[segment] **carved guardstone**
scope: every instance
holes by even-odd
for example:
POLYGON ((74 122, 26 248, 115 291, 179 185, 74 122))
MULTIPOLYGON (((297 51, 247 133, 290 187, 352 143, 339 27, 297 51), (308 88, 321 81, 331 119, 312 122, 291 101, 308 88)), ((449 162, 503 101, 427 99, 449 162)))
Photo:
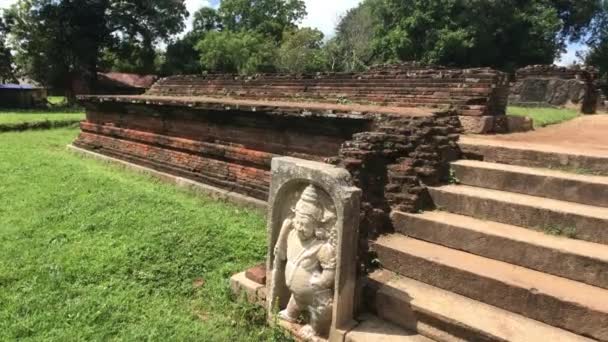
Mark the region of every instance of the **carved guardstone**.
POLYGON ((350 174, 345 170, 331 165, 288 157, 272 159, 272 175, 269 200, 268 233, 269 248, 267 264, 268 306, 269 317, 272 321, 277 320, 294 331, 298 338, 305 341, 343 341, 345 334, 354 327, 354 303, 357 263, 358 229, 361 191, 352 185, 350 174))

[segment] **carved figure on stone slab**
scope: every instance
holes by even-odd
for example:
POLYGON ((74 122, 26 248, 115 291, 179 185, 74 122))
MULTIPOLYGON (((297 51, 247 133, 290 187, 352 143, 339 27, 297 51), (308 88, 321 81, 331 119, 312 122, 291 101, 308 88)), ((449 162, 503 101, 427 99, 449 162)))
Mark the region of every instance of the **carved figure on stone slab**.
POLYGON ((274 267, 274 272, 284 272, 285 283, 291 294, 287 307, 279 313, 279 318, 294 324, 303 313, 308 322, 299 332, 300 337, 309 341, 314 341, 315 337, 327 335, 332 319, 332 313, 336 272, 336 243, 335 214, 323 206, 318 189, 313 185, 309 185, 302 193, 293 210, 293 216, 284 220, 275 249, 275 265, 279 265, 286 260, 284 271, 274 267))

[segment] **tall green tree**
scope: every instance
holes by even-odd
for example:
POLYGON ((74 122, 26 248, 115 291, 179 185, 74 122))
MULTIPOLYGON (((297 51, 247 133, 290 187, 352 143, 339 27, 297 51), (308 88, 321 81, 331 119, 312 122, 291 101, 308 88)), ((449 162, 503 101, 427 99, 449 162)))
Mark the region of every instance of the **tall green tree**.
POLYGON ((224 28, 231 31, 238 31, 245 30, 254 31, 273 38, 277 42, 281 40, 284 31, 296 28, 296 23, 306 16, 306 10, 305 3, 301 0, 223 0, 220 5, 219 14, 221 18, 221 22, 224 28))
POLYGON ((202 7, 193 14, 193 26, 192 30, 180 38, 168 45, 165 54, 165 60, 160 71, 163 75, 184 74, 199 74, 203 69, 200 63, 200 54, 196 47, 199 41, 203 39, 207 33, 221 30, 222 26, 221 19, 216 9, 208 7, 202 7))
POLYGON ((588 35, 603 0, 407 0, 365 0, 360 6, 352 10, 341 20, 334 43, 327 45, 341 56, 332 59, 346 63, 340 67, 345 70, 360 69, 372 63, 415 60, 420 62, 459 66, 489 66, 507 70, 531 64, 551 64, 565 48, 568 41, 581 41, 588 35))
POLYGON ((375 32, 378 25, 378 18, 373 12, 374 7, 377 6, 377 0, 372 1, 370 0, 365 2, 361 5, 348 11, 341 19, 336 29, 336 36, 329 41, 325 46, 325 50, 330 64, 330 70, 353 71, 361 70, 373 63, 376 53, 374 48, 375 32))
POLYGON ((150 0, 146 1, 124 0, 20 0, 4 14, 11 27, 10 36, 11 46, 16 52, 15 61, 21 71, 44 85, 68 90, 68 97, 78 88, 85 91, 94 88, 97 71, 105 52, 110 51, 116 60, 104 62, 111 65, 118 60, 128 60, 133 58, 134 50, 141 61, 141 71, 152 71, 155 58, 154 45, 183 30, 187 12, 183 0, 150 0))
POLYGON ((207 33, 203 39, 199 41, 196 47, 200 54, 200 62, 204 70, 214 72, 223 72, 245 74, 251 74, 257 72, 266 72, 274 70, 274 63, 276 49, 276 45, 260 33, 249 31, 233 31, 226 30, 222 31, 215 31, 207 33))
POLYGON ((2 83, 15 82, 16 80, 13 68, 12 56, 9 49, 6 47, 5 43, 7 38, 8 28, 3 19, 0 16, 0 84, 2 83))
POLYGON ((594 19, 592 29, 587 42, 589 46, 589 52, 584 56, 586 64, 599 68, 600 76, 604 82, 608 83, 608 0, 603 0, 602 5, 602 9, 598 13, 594 19))
POLYGON ((284 32, 282 42, 277 51, 276 65, 279 70, 286 72, 292 72, 299 73, 319 71, 324 70, 327 64, 326 56, 321 48, 323 43, 323 33, 319 30, 308 28, 302 28, 284 32))

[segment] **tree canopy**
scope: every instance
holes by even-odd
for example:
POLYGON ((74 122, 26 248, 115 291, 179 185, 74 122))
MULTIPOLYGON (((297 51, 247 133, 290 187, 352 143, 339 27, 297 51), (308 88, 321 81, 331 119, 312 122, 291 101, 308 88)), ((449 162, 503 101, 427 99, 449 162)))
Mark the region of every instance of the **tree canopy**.
POLYGON ((102 61, 102 57, 111 58, 102 62, 111 67, 122 60, 131 60, 137 55, 137 71, 148 72, 154 71, 155 47, 158 42, 163 41, 183 30, 187 11, 183 0, 151 0, 147 1, 125 0, 20 0, 7 11, 4 16, 11 28, 9 41, 16 54, 15 61, 21 71, 42 84, 53 87, 73 89, 76 75, 83 88, 91 88, 94 84, 97 70, 102 61))
POLYGON ((9 49, 5 45, 6 40, 8 31, 8 27, 4 22, 2 18, 0 18, 0 83, 12 82, 16 81, 14 73, 12 60, 12 56, 9 49))
POLYGON ((602 9, 594 19, 591 31, 587 42, 590 48, 588 53, 584 56, 586 64, 598 67, 602 78, 606 82, 608 82, 608 0, 603 0, 602 9))

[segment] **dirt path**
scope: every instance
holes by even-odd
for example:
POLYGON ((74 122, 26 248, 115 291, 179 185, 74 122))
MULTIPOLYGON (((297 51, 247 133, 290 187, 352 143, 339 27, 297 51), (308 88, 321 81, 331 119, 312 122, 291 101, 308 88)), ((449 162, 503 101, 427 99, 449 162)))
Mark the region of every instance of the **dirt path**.
POLYGON ((608 115, 595 115, 583 116, 567 122, 538 129, 531 132, 489 136, 477 135, 471 135, 467 137, 476 139, 491 140, 497 142, 524 144, 549 146, 560 149, 564 149, 595 154, 608 155, 608 115))

